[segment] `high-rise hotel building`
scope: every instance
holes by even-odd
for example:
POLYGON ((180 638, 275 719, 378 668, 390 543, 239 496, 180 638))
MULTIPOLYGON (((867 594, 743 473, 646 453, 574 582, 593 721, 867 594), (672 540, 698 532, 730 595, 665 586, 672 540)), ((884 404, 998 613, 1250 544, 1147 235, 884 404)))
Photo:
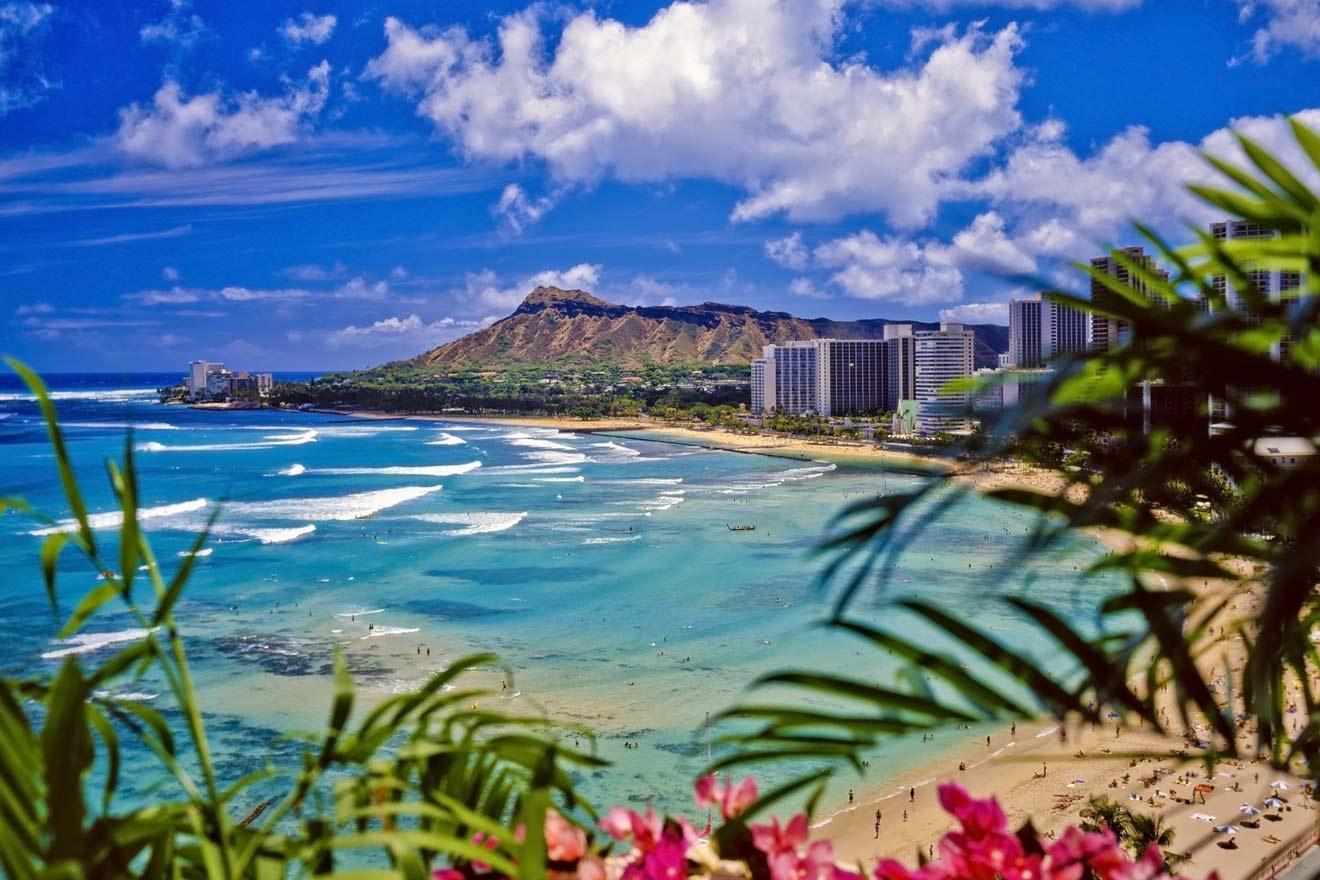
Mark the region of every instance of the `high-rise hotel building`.
POLYGON ((763 346, 763 356, 752 363, 751 386, 752 412, 759 414, 774 411, 795 414, 809 413, 826 417, 881 412, 896 409, 900 399, 911 399, 914 393, 913 340, 910 325, 888 325, 885 339, 859 340, 821 339, 763 346))
POLYGON ((1088 345, 1090 328, 1089 314, 1038 294, 1031 298, 1011 300, 1009 304, 1009 350, 1006 365, 1025 369, 1041 367, 1058 356, 1068 353, 1085 351, 1088 345))
POLYGON ((918 402, 917 431, 923 434, 932 434, 944 431, 970 430, 971 426, 970 410, 971 398, 968 390, 950 390, 946 387, 951 381, 972 376, 974 361, 974 333, 960 323, 941 323, 939 330, 917 331, 914 335, 915 396, 918 402))
MULTIPOLYGON (((1131 246, 1091 260, 1092 268, 1115 279, 1118 283, 1143 292, 1149 292, 1149 288, 1143 280, 1120 261, 1120 256, 1157 278, 1167 281, 1168 273, 1157 265, 1153 257, 1145 254, 1143 246, 1131 246)), ((1119 318, 1093 312, 1090 317, 1090 335, 1091 347, 1098 350, 1105 350, 1118 346, 1126 340, 1130 333, 1129 323, 1119 318)), ((1109 308, 1122 300, 1121 295, 1113 291, 1100 278, 1092 277, 1090 289, 1092 306, 1101 309, 1109 308)))

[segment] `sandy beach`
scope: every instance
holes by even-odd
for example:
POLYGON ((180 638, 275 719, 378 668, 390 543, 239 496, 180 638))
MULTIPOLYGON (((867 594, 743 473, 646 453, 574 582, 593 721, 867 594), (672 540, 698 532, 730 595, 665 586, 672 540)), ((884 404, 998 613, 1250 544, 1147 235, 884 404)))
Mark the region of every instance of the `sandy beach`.
MULTIPOLYGON (((1041 719, 1007 727, 989 738, 966 731, 940 731, 931 764, 902 778, 885 777, 878 766, 856 782, 851 803, 825 804, 816 818, 817 834, 833 841, 841 862, 873 867, 878 857, 893 856, 915 865, 918 851, 927 853, 953 825, 936 800, 937 783, 954 779, 978 796, 996 795, 1015 828, 1030 818, 1042 834, 1051 834, 1080 821, 1091 797, 1106 797, 1142 813, 1158 813, 1175 833, 1172 850, 1192 856, 1189 876, 1201 877, 1216 869, 1224 880, 1247 880, 1276 865, 1314 838, 1318 825, 1311 799, 1301 794, 1304 782, 1256 762, 1220 764, 1210 777, 1189 746, 1197 737, 1160 736, 1139 727, 1113 726, 1060 729, 1055 721, 1041 719), (1285 801, 1272 810, 1262 806, 1271 795, 1285 801), (1194 792, 1197 785, 1214 787, 1202 795, 1194 792), (1231 824, 1236 834, 1215 830, 1231 824), (875 812, 882 813, 877 834, 875 812)), ((645 431, 646 438, 743 453, 831 461, 843 466, 880 467, 943 473, 979 491, 1005 487, 1024 487, 1046 492, 1063 491, 1062 476, 1013 462, 967 463, 911 452, 884 451, 871 445, 736 433, 728 430, 675 426, 643 419, 595 419, 448 416, 436 414, 404 418, 551 428, 568 432, 627 434, 645 431)), ((1229 613, 1240 616, 1255 610, 1263 587, 1256 581, 1241 584, 1206 582, 1182 585, 1204 594, 1234 589, 1238 598, 1229 613)), ((1240 641, 1224 641, 1202 658, 1203 670, 1222 669, 1225 660, 1239 670, 1243 661, 1240 641)), ((1128 536, 1094 529, 1091 534, 1113 550, 1127 549, 1128 536)), ((1252 730, 1242 730, 1244 746, 1252 730)), ((381 414, 352 413, 380 419, 381 414)))

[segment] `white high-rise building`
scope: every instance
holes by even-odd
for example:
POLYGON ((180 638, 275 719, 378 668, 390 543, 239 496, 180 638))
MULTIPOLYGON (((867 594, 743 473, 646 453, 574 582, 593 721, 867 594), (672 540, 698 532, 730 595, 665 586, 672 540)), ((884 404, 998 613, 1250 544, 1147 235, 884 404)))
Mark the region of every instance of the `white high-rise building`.
POLYGON ((228 380, 226 371, 223 363, 199 360, 190 362, 189 367, 187 385, 190 396, 197 397, 217 393, 213 388, 219 388, 220 379, 213 379, 212 376, 224 376, 225 387, 224 393, 228 392, 227 384, 228 380))
POLYGON ((919 331, 915 333, 915 391, 918 402, 917 431, 927 435, 943 431, 969 430, 971 426, 970 414, 971 396, 967 390, 946 390, 947 383, 957 379, 969 377, 973 374, 974 333, 960 323, 944 322, 937 331, 919 331))
POLYGON ((1089 333, 1089 313, 1047 299, 1037 294, 1031 298, 1011 300, 1009 304, 1009 347, 1007 366, 1022 368, 1037 368, 1065 353, 1085 351, 1088 345, 1089 333))
POLYGON ((790 342, 782 345, 768 345, 763 347, 762 411, 799 415, 808 413, 819 414, 818 392, 819 351, 815 340, 790 342))
POLYGON ((768 411, 765 402, 766 376, 767 359, 763 357, 753 360, 751 367, 750 390, 750 409, 753 414, 760 415, 768 411))

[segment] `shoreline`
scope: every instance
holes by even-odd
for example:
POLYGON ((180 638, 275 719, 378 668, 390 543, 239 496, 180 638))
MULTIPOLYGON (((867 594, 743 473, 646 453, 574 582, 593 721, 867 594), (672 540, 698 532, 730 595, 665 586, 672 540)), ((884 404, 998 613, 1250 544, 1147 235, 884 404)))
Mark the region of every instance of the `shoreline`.
MULTIPOLYGON (((1309 799, 1293 797, 1275 821, 1236 835, 1243 847, 1224 848, 1225 837, 1212 831, 1212 825, 1239 823, 1239 805, 1260 803, 1273 792, 1269 782, 1282 779, 1299 792, 1302 781, 1255 762, 1221 764, 1214 779, 1204 779, 1205 769, 1181 737, 1128 728, 1066 729, 1066 741, 1059 739, 1060 727, 1050 718, 1024 720, 1016 737, 1004 728, 985 742, 986 730, 940 730, 940 756, 889 777, 857 778, 849 801, 828 804, 813 824, 819 836, 833 842, 839 862, 872 868, 879 857, 895 857, 912 864, 915 853, 925 854, 955 823, 939 808, 935 792, 938 783, 954 779, 976 796, 996 795, 1014 828, 1030 817, 1042 835, 1079 822, 1091 796, 1107 797, 1138 812, 1160 814, 1176 834, 1172 849, 1193 854, 1192 872, 1199 877, 1217 869, 1224 880, 1245 880, 1292 849, 1303 836, 1319 827, 1309 799), (1216 786, 1199 804, 1191 790, 1199 782, 1216 786), (883 811, 878 836, 874 828, 874 811, 883 811), (1196 817, 1213 816, 1211 823, 1196 817)), ((1057 492, 1063 487, 1062 476, 1007 460, 962 467, 953 459, 802 439, 739 434, 723 429, 699 430, 631 419, 584 420, 528 417, 484 417, 330 411, 347 417, 547 428, 794 460, 821 460, 859 469, 884 469, 940 475, 979 491, 1010 486, 1057 492)), ((1088 534, 1111 551, 1128 549, 1128 536, 1090 528, 1088 534)), ((1241 590, 1247 605, 1260 599, 1258 582, 1241 590)), ((1214 654, 1234 662, 1234 653, 1228 649, 1214 654)))

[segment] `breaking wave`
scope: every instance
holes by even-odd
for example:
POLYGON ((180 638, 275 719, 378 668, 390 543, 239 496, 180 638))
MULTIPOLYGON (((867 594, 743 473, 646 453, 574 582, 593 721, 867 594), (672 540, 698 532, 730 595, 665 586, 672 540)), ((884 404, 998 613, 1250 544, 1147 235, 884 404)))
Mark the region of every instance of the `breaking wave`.
POLYGON ((517 513, 466 513, 420 514, 413 518, 417 520, 444 525, 456 525, 462 528, 447 530, 443 534, 451 536, 464 536, 505 531, 519 524, 527 515, 526 511, 517 513))
POLYGON ((372 475, 441 477, 466 473, 482 467, 480 460, 463 464, 436 466, 401 466, 370 468, 323 468, 311 469, 305 473, 324 475, 372 475))

